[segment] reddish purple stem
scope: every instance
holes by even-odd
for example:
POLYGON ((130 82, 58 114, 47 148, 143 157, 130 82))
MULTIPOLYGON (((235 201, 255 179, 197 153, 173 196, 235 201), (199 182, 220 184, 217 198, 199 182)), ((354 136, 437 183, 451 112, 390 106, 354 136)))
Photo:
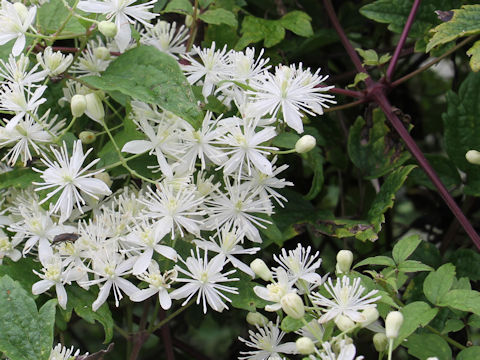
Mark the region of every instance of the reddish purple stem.
POLYGON ((402 32, 400 38, 388 67, 386 74, 386 80, 388 83, 390 82, 402 50, 407 38, 417 12, 421 2, 421 0, 415 0, 402 32))

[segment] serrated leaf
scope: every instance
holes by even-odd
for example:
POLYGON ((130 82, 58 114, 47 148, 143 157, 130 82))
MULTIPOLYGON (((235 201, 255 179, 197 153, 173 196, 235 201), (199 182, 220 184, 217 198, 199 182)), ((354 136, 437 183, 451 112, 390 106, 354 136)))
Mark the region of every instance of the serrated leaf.
POLYGON ((118 91, 135 99, 148 103, 158 105, 187 121, 197 129, 203 121, 203 115, 198 106, 190 85, 175 59, 151 46, 141 45, 126 52, 113 61, 100 77, 92 76, 83 77, 82 80, 94 87, 106 91, 118 91))
POLYGON ((199 15, 199 18, 206 23, 211 24, 218 25, 225 24, 232 27, 237 27, 238 25, 236 17, 234 13, 230 11, 226 10, 222 8, 218 8, 216 9, 208 10, 203 13, 199 15))
POLYGON ((283 40, 285 36, 285 28, 276 20, 271 20, 263 19, 252 16, 246 16, 242 23, 241 32, 242 36, 241 37, 235 46, 235 50, 241 50, 250 44, 264 40, 264 47, 271 47, 277 44, 283 40))
POLYGON ((471 68, 474 72, 478 72, 480 69, 480 41, 476 41, 472 47, 467 51, 467 55, 471 57, 469 63, 471 68))
POLYGON ((472 290, 455 289, 450 291, 438 300, 438 306, 447 306, 457 310, 469 312, 480 315, 480 292, 472 290))
POLYGON ((473 281, 477 281, 480 280, 480 255, 477 251, 469 249, 458 249, 453 253, 449 259, 456 267, 457 274, 459 278, 463 277, 467 277, 473 281))
POLYGON ((399 272, 403 272, 405 273, 412 272, 431 271, 435 270, 433 268, 427 265, 415 260, 407 260, 400 263, 397 268, 399 272))
POLYGON ((373 256, 375 257, 370 257, 361 261, 358 263, 353 267, 354 269, 361 266, 368 265, 379 265, 395 267, 395 263, 392 258, 385 256, 373 256))
POLYGON ((8 276, 3 276, 0 280, 0 352, 2 352, 12 360, 48 360, 51 351, 53 340, 53 330, 55 318, 55 312, 56 300, 52 299, 43 305, 38 313, 35 302, 29 293, 17 282, 13 280, 8 276))
POLYGON ((236 271, 235 277, 241 279, 238 281, 230 283, 238 289, 238 294, 228 294, 228 297, 232 300, 231 305, 236 308, 254 312, 258 308, 263 308, 270 303, 258 297, 255 293, 253 289, 254 287, 260 285, 252 281, 251 277, 247 275, 242 272, 236 271))
POLYGON ((354 124, 351 126, 348 139, 348 153, 352 161, 361 172, 366 179, 370 179, 377 178, 386 174, 399 166, 409 158, 409 154, 404 151, 403 144, 395 142, 390 135, 390 131, 385 123, 386 121, 384 114, 380 109, 373 109, 372 120, 367 123, 362 117, 358 117, 354 124))
POLYGON ((473 346, 463 350, 456 356, 456 360, 476 360, 480 359, 480 346, 473 346))
POLYGON ((467 175, 464 191, 467 194, 476 196, 480 195, 480 173, 478 166, 468 163, 465 157, 466 152, 472 149, 476 150, 480 150, 480 118, 478 115, 480 112, 480 73, 470 73, 460 86, 458 94, 451 91, 447 93, 447 112, 443 114, 445 145, 447 153, 449 157, 455 165, 467 175))
POLYGON ((398 264, 406 260, 415 250, 419 245, 422 240, 418 235, 412 235, 404 237, 397 242, 392 251, 392 255, 394 260, 398 264))
POLYGON ((427 52, 438 45, 447 43, 460 37, 467 36, 480 33, 480 5, 465 5, 460 9, 454 9, 452 19, 439 25, 432 30, 434 34, 427 46, 426 50, 427 52))
POLYGON ((443 265, 435 271, 429 274, 425 279, 423 286, 423 290, 426 297, 432 304, 437 304, 440 299, 449 291, 453 283, 456 274, 454 264, 448 263, 443 265))
POLYGON ((313 36, 313 30, 311 24, 312 19, 307 13, 300 11, 296 10, 288 13, 283 16, 280 20, 281 25, 285 28, 300 36, 307 37, 313 36))
POLYGON ((399 336, 395 339, 394 346, 396 347, 401 344, 402 344, 404 339, 410 336, 417 328, 421 326, 426 326, 436 315, 439 309, 435 308, 431 308, 427 303, 421 301, 417 301, 408 304, 403 308, 401 310, 404 320, 402 325, 399 331, 399 336))
MULTIPOLYGON (((414 0, 378 0, 360 8, 360 13, 366 17, 375 21, 388 24, 388 30, 398 33, 401 33, 403 29, 411 10, 414 0)), ((409 37, 416 38, 422 37, 427 30, 440 23, 440 21, 435 13, 436 10, 450 10, 455 7, 459 6, 460 2, 456 0, 423 0, 416 14, 413 24, 409 33, 409 37)))
POLYGON ((452 360, 452 352, 449 345, 443 338, 438 335, 434 334, 412 334, 405 343, 405 345, 408 349, 409 354, 414 356, 418 359, 423 360, 434 357, 440 360, 452 360))
POLYGON ((77 286, 69 286, 67 289, 68 300, 67 305, 67 311, 71 311, 74 310, 77 315, 92 324, 97 321, 103 326, 105 333, 105 338, 104 343, 108 343, 113 337, 113 331, 114 323, 111 312, 107 303, 102 304, 97 311, 92 311, 92 304, 96 299, 97 295, 91 290, 87 291, 77 286))
MULTIPOLYGON (((69 11, 61 0, 50 0, 39 7, 38 10, 37 17, 39 25, 39 30, 44 34, 51 34, 56 33, 64 22, 70 15, 69 11)), ((77 33, 84 33, 85 29, 76 17, 71 16, 61 34, 70 33, 74 34, 77 33)), ((75 1, 67 0, 67 2, 71 7, 75 1)))
POLYGON ((167 13, 172 13, 170 12, 182 14, 193 15, 193 7, 192 3, 188 0, 171 0, 162 12, 167 13))
MULTIPOLYGON (((458 170, 455 166, 451 160, 442 155, 432 154, 425 154, 425 156, 436 172, 447 189, 461 185, 461 179, 458 170)), ((408 182, 412 182, 416 184, 424 186, 430 188, 428 189, 437 190, 433 184, 423 169, 419 168, 415 168, 409 176, 408 182)))
MULTIPOLYGON (((367 220, 373 225, 376 232, 380 232, 381 227, 385 220, 384 214, 388 209, 393 207, 396 193, 401 187, 405 181, 408 175, 416 166, 411 165, 398 168, 388 175, 371 205, 367 215, 367 220)), ((394 254, 394 259, 396 260, 394 254)))
POLYGON ((376 51, 372 49, 364 50, 360 48, 355 49, 363 59, 363 64, 369 66, 378 65, 379 63, 379 59, 378 55, 376 51))

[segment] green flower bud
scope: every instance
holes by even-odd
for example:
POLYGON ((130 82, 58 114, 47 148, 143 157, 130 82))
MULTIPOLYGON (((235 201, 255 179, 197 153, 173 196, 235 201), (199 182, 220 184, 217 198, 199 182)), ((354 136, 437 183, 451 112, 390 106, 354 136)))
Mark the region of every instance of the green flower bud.
POLYGON ((334 321, 338 328, 340 330, 343 332, 347 331, 352 328, 355 327, 355 323, 349 318, 343 315, 339 315, 335 317, 334 321))
POLYGON ((283 310, 286 314, 295 319, 301 319, 304 317, 305 311, 303 302, 300 296, 295 293, 288 293, 282 297, 280 301, 283 310))
POLYGON ((70 104, 72 115, 75 117, 79 117, 83 115, 86 110, 87 104, 86 97, 83 95, 77 94, 72 97, 70 104))
POLYGON ((296 346, 298 353, 302 354, 303 355, 307 355, 312 354, 315 350, 315 346, 313 342, 310 338, 306 337, 300 337, 296 342, 296 346))
POLYGON ((85 112, 87 116, 96 121, 100 123, 102 123, 105 115, 104 108, 102 102, 97 94, 93 93, 90 93, 85 96, 86 100, 86 110, 85 112))
POLYGON ((373 336, 373 340, 374 346, 377 352, 382 352, 386 350, 388 345, 388 340, 387 336, 383 333, 377 333, 373 336))
POLYGON ((249 312, 247 315, 246 320, 248 324, 255 326, 263 326, 267 324, 269 320, 265 316, 258 312, 249 312))
POLYGON ((110 51, 105 47, 98 47, 93 50, 94 55, 97 59, 104 60, 108 60, 110 57, 110 51))
POLYGON ((387 316, 385 321, 386 335, 388 339, 394 339, 398 337, 399 331, 404 319, 402 313, 398 311, 391 311, 387 316))
POLYGON ((99 30, 104 36, 114 38, 117 33, 117 28, 116 24, 110 21, 102 21, 98 24, 98 28, 99 30))
POLYGON ((465 155, 466 160, 470 163, 476 165, 480 165, 480 152, 475 150, 469 150, 465 155))
POLYGON ((96 139, 96 134, 91 131, 82 131, 79 135, 79 139, 81 140, 83 144, 89 144, 93 143, 96 139))
POLYGON ((311 151, 316 145, 316 140, 313 136, 309 135, 304 135, 296 142, 295 147, 295 151, 298 153, 305 153, 311 151))
POLYGON ((347 250, 340 250, 337 254, 336 258, 337 262, 336 269, 338 273, 340 273, 344 274, 349 272, 353 261, 353 254, 351 251, 347 250))
POLYGON ((250 267, 258 277, 259 277, 266 281, 272 281, 273 277, 272 273, 263 260, 259 259, 255 259, 255 260, 251 262, 250 267))
POLYGON ((193 17, 190 15, 186 15, 185 20, 185 26, 190 28, 193 23, 193 17))

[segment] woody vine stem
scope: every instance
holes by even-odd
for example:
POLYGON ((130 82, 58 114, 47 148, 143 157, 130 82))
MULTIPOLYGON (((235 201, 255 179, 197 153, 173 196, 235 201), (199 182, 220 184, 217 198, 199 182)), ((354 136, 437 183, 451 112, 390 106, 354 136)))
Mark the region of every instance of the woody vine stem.
MULTIPOLYGON (((391 81, 399 58, 409 32, 414 20, 416 14, 421 4, 421 0, 415 0, 413 4, 406 23, 401 34, 400 38, 388 67, 385 77, 376 82, 370 77, 365 80, 366 88, 363 92, 348 91, 340 89, 336 89, 336 93, 360 99, 351 104, 360 104, 366 102, 372 102, 377 104, 383 111, 393 127, 405 143, 408 149, 428 176, 438 191, 440 195, 477 248, 480 251, 480 237, 444 185, 416 143, 402 123, 400 119, 394 114, 392 106, 388 99, 387 94, 394 86, 400 84, 391 81)), ((348 55, 358 72, 368 73, 362 64, 362 62, 349 40, 335 13, 331 0, 322 0, 326 11, 348 55)))

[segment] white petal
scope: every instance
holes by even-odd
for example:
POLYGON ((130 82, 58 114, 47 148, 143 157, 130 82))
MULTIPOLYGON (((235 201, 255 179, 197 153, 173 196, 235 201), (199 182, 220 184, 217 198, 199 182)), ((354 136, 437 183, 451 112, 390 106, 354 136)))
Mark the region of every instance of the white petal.
POLYGON ((130 299, 135 302, 139 302, 143 301, 148 298, 155 294, 157 291, 156 289, 152 288, 148 288, 146 289, 138 290, 130 296, 130 299))
POLYGON ((97 311, 100 306, 107 300, 112 284, 112 281, 107 281, 101 288, 100 290, 97 298, 92 305, 92 309, 93 311, 97 311))
POLYGON ((171 307, 172 302, 170 297, 166 289, 160 289, 159 294, 159 299, 162 309, 167 310, 171 307))
POLYGON ((153 148, 152 144, 150 141, 142 140, 132 140, 134 141, 127 142, 123 147, 121 151, 124 152, 135 154, 140 154, 150 150, 153 148))
POLYGON ((46 291, 51 288, 52 285, 54 285, 54 282, 50 280, 41 280, 32 285, 32 294, 34 295, 38 295, 46 291))
POLYGON ((133 267, 133 275, 137 275, 142 273, 147 269, 151 262, 153 253, 153 249, 152 248, 148 248, 138 257, 133 267))

